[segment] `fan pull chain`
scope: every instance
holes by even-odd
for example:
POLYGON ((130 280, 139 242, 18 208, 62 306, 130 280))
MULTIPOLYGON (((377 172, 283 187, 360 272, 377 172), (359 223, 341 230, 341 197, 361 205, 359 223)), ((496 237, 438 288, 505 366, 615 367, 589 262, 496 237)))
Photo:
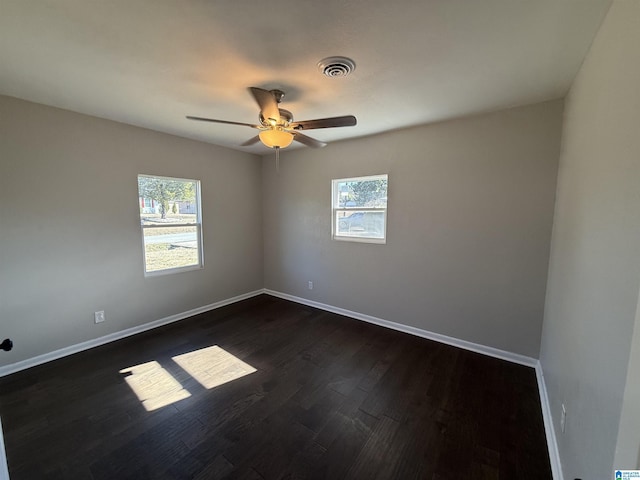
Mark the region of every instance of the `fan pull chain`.
POLYGON ((279 174, 279 153, 280 147, 277 147, 276 145, 275 150, 276 166, 276 170, 279 174))

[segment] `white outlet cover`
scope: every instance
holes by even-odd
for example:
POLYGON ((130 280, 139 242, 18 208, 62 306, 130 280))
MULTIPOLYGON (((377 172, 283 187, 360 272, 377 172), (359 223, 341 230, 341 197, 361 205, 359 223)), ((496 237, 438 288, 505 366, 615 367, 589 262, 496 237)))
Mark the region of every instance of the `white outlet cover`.
POLYGON ((105 321, 105 315, 104 311, 98 311, 94 313, 95 324, 100 323, 105 321))

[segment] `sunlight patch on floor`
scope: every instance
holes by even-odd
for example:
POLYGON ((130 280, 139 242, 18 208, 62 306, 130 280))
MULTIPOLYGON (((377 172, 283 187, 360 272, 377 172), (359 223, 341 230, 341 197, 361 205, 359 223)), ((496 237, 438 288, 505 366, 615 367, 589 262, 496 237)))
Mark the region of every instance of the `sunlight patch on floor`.
POLYGON ((189 392, 183 388, 181 384, 167 371, 156 361, 151 361, 121 370, 120 373, 127 374, 131 374, 124 378, 127 383, 139 399, 147 411, 152 411, 168 405, 191 396, 189 392))
POLYGON ((205 388, 210 389, 250 374, 256 372, 256 369, 226 351, 219 346, 215 345, 173 357, 174 361, 200 383, 205 388))

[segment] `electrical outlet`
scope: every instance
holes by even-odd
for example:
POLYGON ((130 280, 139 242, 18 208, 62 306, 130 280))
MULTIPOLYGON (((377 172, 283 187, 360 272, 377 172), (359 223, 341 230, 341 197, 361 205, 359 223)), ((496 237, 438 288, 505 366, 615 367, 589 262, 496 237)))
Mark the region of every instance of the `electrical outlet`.
POLYGON ((96 311, 94 314, 94 319, 96 324, 100 323, 105 321, 105 312, 103 311, 96 311))
POLYGON ((565 432, 566 424, 566 409, 564 404, 562 404, 561 418, 560 421, 561 431, 564 435, 565 432))
POLYGON ((308 289, 311 290, 313 289, 313 283, 314 282, 310 281, 308 283, 308 289))

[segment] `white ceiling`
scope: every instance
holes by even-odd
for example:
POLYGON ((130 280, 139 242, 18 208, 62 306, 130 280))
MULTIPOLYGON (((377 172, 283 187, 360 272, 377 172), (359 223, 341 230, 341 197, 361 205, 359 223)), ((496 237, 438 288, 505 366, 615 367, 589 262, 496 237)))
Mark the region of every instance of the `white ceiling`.
POLYGON ((355 137, 419 124, 557 98, 565 95, 612 0, 324 0, 275 0, 260 2, 253 0, 0 0, 0 94, 3 94, 255 153, 269 153, 261 144, 249 148, 238 146, 257 132, 246 127, 186 121, 187 114, 256 124, 258 108, 246 87, 281 88, 287 93, 281 106, 293 112, 297 121, 350 114, 357 116, 358 126, 305 132, 323 142, 355 137), (346 78, 327 78, 319 73, 315 64, 322 58, 335 55, 349 56, 356 61, 356 71, 346 78))

